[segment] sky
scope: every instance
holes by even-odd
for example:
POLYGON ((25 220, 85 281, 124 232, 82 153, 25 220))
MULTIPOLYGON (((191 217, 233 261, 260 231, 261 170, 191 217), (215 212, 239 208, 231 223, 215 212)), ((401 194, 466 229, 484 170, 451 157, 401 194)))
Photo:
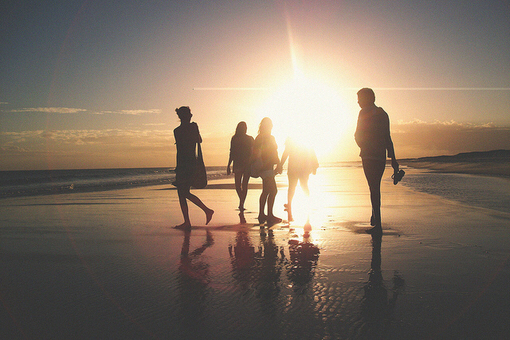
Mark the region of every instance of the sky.
POLYGON ((315 148, 321 163, 358 160, 359 151, 353 138, 358 112, 356 93, 360 87, 372 87, 376 94, 376 103, 389 114, 397 158, 406 158, 510 148, 510 0, 411 1, 407 0, 263 1, 163 1, 157 0, 87 1, 67 0, 41 1, 5 0, 0 8, 0 170, 115 168, 122 167, 175 167, 174 129, 179 123, 174 108, 189 105, 203 137, 203 149, 206 166, 227 165, 230 140, 239 121, 247 121, 249 134, 255 136, 261 118, 271 117, 281 155, 287 137, 297 138, 315 148))

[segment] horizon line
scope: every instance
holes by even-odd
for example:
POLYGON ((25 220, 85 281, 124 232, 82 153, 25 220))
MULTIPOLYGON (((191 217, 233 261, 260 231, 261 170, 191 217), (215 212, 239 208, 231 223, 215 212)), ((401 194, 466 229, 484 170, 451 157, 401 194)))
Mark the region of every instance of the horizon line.
MULTIPOLYGON (((373 90, 384 91, 510 91, 510 87, 372 87, 373 90)), ((198 91, 263 91, 273 89, 268 87, 193 87, 193 90, 198 91)), ((362 87, 349 87, 347 88, 339 88, 342 90, 358 90, 362 87)))

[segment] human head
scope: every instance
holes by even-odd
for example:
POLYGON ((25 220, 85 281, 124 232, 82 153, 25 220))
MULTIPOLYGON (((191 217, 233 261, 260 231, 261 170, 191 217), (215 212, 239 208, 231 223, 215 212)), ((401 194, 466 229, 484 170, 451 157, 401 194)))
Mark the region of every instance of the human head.
POLYGON ((270 134, 273 127, 273 124, 270 118, 266 117, 264 118, 263 118, 259 126, 259 134, 270 134))
POLYGON ((242 135, 246 134, 247 130, 247 126, 246 122, 242 121, 238 123, 235 134, 238 135, 242 135))
POLYGON ((190 121, 192 116, 190 108, 187 106, 182 106, 176 109, 175 110, 178 116, 181 121, 189 122, 190 121))
POLYGON ((375 95, 374 91, 370 88, 361 88, 357 93, 358 99, 358 103, 362 109, 363 108, 369 106, 374 105, 375 101, 375 95))

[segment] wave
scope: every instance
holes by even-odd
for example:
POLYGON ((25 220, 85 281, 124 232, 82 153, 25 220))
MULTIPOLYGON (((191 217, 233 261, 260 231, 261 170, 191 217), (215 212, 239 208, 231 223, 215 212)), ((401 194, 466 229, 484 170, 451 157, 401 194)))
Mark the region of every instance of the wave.
MULTIPOLYGON (((0 198, 4 198, 72 193, 113 190, 146 186, 171 184, 175 178, 175 173, 173 169, 165 168, 124 168, 120 169, 88 169, 66 170, 46 170, 24 171, 0 171, 0 198)), ((208 179, 218 179, 226 176, 225 167, 207 167, 208 179)))

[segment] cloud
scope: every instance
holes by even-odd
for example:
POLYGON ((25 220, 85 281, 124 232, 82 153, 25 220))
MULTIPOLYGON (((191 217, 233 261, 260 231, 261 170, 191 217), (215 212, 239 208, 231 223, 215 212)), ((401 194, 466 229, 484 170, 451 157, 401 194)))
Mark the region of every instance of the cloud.
POLYGON ((175 158, 175 151, 173 130, 137 130, 105 129, 103 130, 46 130, 11 132, 0 132, 0 159, 4 160, 0 166, 0 170, 17 169, 33 169, 44 168, 49 159, 52 163, 51 168, 89 168, 124 167, 174 166, 175 158))
POLYGON ((88 110, 84 109, 75 108, 55 107, 40 107, 36 108, 30 108, 14 109, 7 112, 18 113, 23 113, 27 112, 36 113, 36 112, 41 113, 56 113, 65 114, 74 113, 85 112, 88 110))
POLYGON ((510 127, 498 126, 492 123, 480 124, 466 123, 462 123, 454 121, 444 121, 426 122, 419 120, 405 122, 401 121, 392 124, 392 138, 394 142, 398 157, 412 157, 431 156, 449 154, 456 154, 462 152, 495 150, 496 149, 510 149, 510 127))
POLYGON ((163 111, 160 109, 141 109, 137 110, 123 110, 105 111, 101 111, 95 113, 97 114, 111 114, 132 115, 153 114, 159 114, 163 111))
POLYGON ((0 149, 2 152, 21 153, 25 153, 29 151, 25 149, 18 146, 8 145, 2 145, 1 147, 0 145, 0 149))
POLYGON ((92 145, 96 144, 103 145, 117 145, 121 147, 128 145, 136 148, 137 146, 150 144, 153 145, 170 145, 174 142, 173 130, 131 130, 109 129, 103 130, 43 130, 12 132, 0 132, 1 146, 19 143, 29 143, 35 146, 47 145, 51 142, 61 146, 66 144, 85 145, 92 145))
MULTIPOLYGON (((95 114, 99 115, 108 114, 133 115, 156 114, 162 113, 162 109, 148 109, 126 110, 116 110, 94 111, 90 111, 86 109, 77 108, 55 107, 37 107, 33 108, 24 108, 8 110, 3 112, 20 113, 46 113, 69 114, 85 112, 91 114, 95 114)), ((7 103, 0 102, 0 104, 9 104, 7 103)))

